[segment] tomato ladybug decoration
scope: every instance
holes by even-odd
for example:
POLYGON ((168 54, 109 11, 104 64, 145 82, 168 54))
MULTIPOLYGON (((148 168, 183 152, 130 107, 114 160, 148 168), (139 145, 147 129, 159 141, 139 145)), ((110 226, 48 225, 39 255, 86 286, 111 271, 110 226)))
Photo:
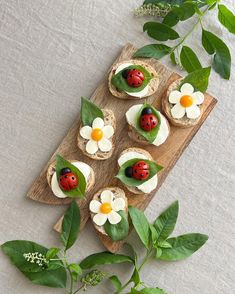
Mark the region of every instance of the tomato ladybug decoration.
POLYGON ((69 191, 77 187, 78 185, 78 179, 77 175, 72 172, 69 168, 63 168, 60 173, 59 186, 60 184, 61 189, 65 191, 69 191))
POLYGON ((123 76, 126 76, 127 82, 129 86, 134 87, 136 88, 141 86, 142 85, 145 78, 143 72, 137 69, 132 69, 134 70, 125 71, 123 72, 123 76))
POLYGON ((142 110, 142 111, 140 119, 140 126, 144 131, 148 132, 155 128, 158 124, 158 120, 156 116, 152 113, 152 109, 149 107, 147 107, 142 110))
POLYGON ((144 161, 137 161, 139 162, 135 163, 133 167, 127 167, 125 170, 125 175, 128 177, 132 177, 138 180, 147 180, 150 174, 150 169, 148 164, 144 161))

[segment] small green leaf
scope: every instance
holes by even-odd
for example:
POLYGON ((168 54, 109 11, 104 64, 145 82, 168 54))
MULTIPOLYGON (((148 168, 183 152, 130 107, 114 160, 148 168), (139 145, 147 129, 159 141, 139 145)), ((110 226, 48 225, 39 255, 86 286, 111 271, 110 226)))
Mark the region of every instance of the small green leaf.
POLYGON ((157 230, 155 228, 152 224, 149 224, 149 226, 151 234, 151 239, 153 244, 155 244, 157 240, 158 236, 157 230))
POLYGON ((117 224, 113 225, 111 224, 107 221, 104 225, 104 230, 113 241, 118 241, 122 240, 127 237, 128 233, 129 233, 129 229, 128 214, 124 211, 119 211, 118 214, 122 217, 121 221, 117 224))
POLYGON ((208 236, 206 235, 201 234, 197 233, 190 233, 192 234, 187 234, 173 238, 167 239, 167 242, 173 247, 171 248, 162 248, 162 255, 158 258, 162 260, 173 261, 177 261, 182 260, 190 256, 206 243, 207 239, 208 241, 208 236))
POLYGON ((70 264, 69 265, 69 269, 74 272, 78 274, 78 275, 82 275, 82 270, 80 266, 78 265, 80 264, 72 263, 70 264))
POLYGON ((70 206, 66 212, 63 219, 62 226, 61 238, 66 250, 73 246, 78 236, 80 227, 80 211, 78 206, 76 202, 72 202, 70 206))
POLYGON ((180 87, 185 83, 189 83, 190 84, 194 87, 195 91, 200 91, 204 93, 207 89, 208 87, 208 83, 211 70, 210 66, 206 68, 203 68, 195 71, 191 73, 182 80, 180 87))
POLYGON ((76 174, 78 178, 78 187, 68 191, 63 190, 63 193, 69 197, 74 198, 83 198, 85 194, 86 186, 86 182, 85 178, 83 174, 78 168, 68 161, 61 156, 57 154, 56 157, 56 170, 57 180, 59 184, 60 174, 61 170, 64 168, 69 168, 72 172, 76 174))
POLYGON ((129 209, 129 214, 131 218, 133 226, 134 226, 135 230, 140 238, 142 242, 145 246, 147 249, 149 246, 150 232, 149 225, 148 221, 144 213, 135 207, 130 206, 129 209))
POLYGON ((162 44, 152 44, 144 46, 136 51, 133 56, 135 58, 143 57, 144 58, 153 58, 157 60, 161 59, 161 58, 170 53, 171 49, 169 46, 162 44))
POLYGON ((154 226, 157 232, 158 237, 156 243, 157 241, 157 244, 162 242, 166 240, 173 231, 174 230, 178 215, 179 207, 178 201, 176 201, 172 204, 163 212, 161 214, 156 220, 154 224, 154 226))
POLYGON ((139 180, 134 178, 130 178, 125 175, 125 169, 130 166, 132 166, 136 163, 142 159, 138 158, 135 158, 130 160, 129 160, 123 164, 120 168, 118 173, 116 177, 122 182, 126 185, 132 187, 137 187, 150 179, 160 171, 163 168, 155 163, 155 162, 144 159, 144 161, 148 164, 150 169, 150 173, 148 179, 144 180, 139 180))
POLYGON ((133 288, 132 287, 131 292, 130 294, 167 294, 166 292, 159 288, 144 288, 140 290, 137 290, 133 288))
POLYGON ((140 91, 144 89, 148 84, 152 78, 152 75, 143 67, 139 65, 131 65, 118 72, 118 73, 113 76, 111 81, 113 85, 121 91, 125 91, 129 93, 135 93, 140 91), (143 72, 144 76, 144 80, 141 86, 136 88, 134 87, 129 86, 126 79, 122 76, 123 71, 128 70, 126 69, 130 70, 134 69, 138 69, 143 72))
POLYGON ((165 241, 158 243, 158 247, 163 248, 172 248, 171 244, 169 242, 165 241))
POLYGON ((198 69, 202 68, 201 64, 197 56, 194 51, 190 48, 186 46, 183 46, 181 52, 180 57, 181 63, 185 70, 189 73, 190 73, 198 69))
POLYGON ((122 286, 122 285, 119 279, 116 275, 112 275, 114 276, 109 277, 109 279, 114 287, 114 288, 116 292, 120 291, 120 290, 122 286))
POLYGON ((166 16, 164 17, 163 22, 164 24, 170 26, 168 27, 173 27, 178 23, 180 19, 177 13, 171 10, 170 10, 166 16))
POLYGON ((208 54, 213 55, 214 53, 213 62, 213 67, 217 73, 219 73, 221 77, 225 79, 229 79, 230 78, 231 68, 231 55, 229 49, 225 43, 218 37, 214 34, 208 31, 204 30, 203 29, 202 38, 202 42, 203 46, 207 52, 208 54))
POLYGON ((177 62, 176 57, 174 52, 173 51, 170 55, 170 58, 173 65, 177 65, 177 62))
POLYGON ((222 25, 228 29, 228 31, 234 34, 235 34, 235 15, 224 5, 218 5, 218 18, 222 25))
POLYGON ((1 247, 3 251, 10 259, 13 264, 29 279, 32 283, 50 287, 61 288, 65 288, 66 284, 67 276, 66 271, 63 267, 63 263, 60 261, 56 261, 56 269, 51 269, 55 263, 54 261, 47 263, 44 261, 42 261, 42 265, 37 264, 38 258, 46 258, 46 255, 49 249, 36 243, 30 241, 20 240, 15 240, 4 243, 1 247), (32 263, 31 260, 33 259, 27 260, 26 254, 31 254, 29 255, 36 254, 36 252, 38 257, 32 263))
POLYGON ((47 251, 46 255, 46 259, 49 260, 56 257, 59 252, 60 252, 60 248, 53 248, 55 247, 51 248, 47 251))
POLYGON ((169 26, 163 23, 155 22, 148 22, 144 24, 143 29, 144 32, 147 31, 148 35, 156 40, 161 41, 174 40, 179 38, 179 34, 169 26))
POLYGON ((99 108, 93 103, 87 99, 83 97, 81 97, 81 119, 83 126, 92 126, 92 123, 95 118, 99 117, 103 119, 104 117, 102 110, 99 108))
POLYGON ((132 263, 134 264, 134 260, 130 257, 125 255, 115 254, 113 254, 109 252, 103 252, 99 253, 93 254, 87 257, 80 263, 80 267, 84 270, 89 269, 95 266, 101 265, 116 264, 127 262, 132 263))
POLYGON ((156 250, 156 258, 159 258, 162 254, 162 249, 158 247, 156 250))

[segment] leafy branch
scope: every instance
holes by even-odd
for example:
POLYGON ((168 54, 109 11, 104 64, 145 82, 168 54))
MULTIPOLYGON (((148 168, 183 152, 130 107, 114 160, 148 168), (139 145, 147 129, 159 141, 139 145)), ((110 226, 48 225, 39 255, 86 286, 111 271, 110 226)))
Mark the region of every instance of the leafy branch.
MULTIPOLYGON (((212 66, 217 73, 224 79, 229 79, 231 71, 231 56, 230 51, 224 41, 213 33, 204 28, 203 20, 207 17, 211 10, 217 9, 218 13, 218 20, 230 33, 235 34, 235 15, 224 4, 219 4, 220 0, 145 0, 142 6, 137 11, 145 11, 146 7, 149 9, 168 9, 166 14, 157 15, 160 21, 161 22, 153 21, 144 23, 143 30, 152 38, 158 41, 178 40, 177 44, 171 47, 165 44, 161 43, 147 45, 139 49, 135 52, 133 57, 140 58, 139 57, 160 59, 165 56, 169 55, 173 64, 178 65, 189 73, 202 68, 201 62, 194 51, 190 47, 184 44, 199 25, 201 29, 201 39, 202 45, 206 52, 213 57, 212 62, 212 66), (180 36, 173 27, 190 18, 194 18, 195 21, 193 25, 184 36, 180 36)), ((134 13, 138 15, 146 15, 146 13, 134 13)), ((156 15, 150 12, 149 11, 148 15, 156 15)))

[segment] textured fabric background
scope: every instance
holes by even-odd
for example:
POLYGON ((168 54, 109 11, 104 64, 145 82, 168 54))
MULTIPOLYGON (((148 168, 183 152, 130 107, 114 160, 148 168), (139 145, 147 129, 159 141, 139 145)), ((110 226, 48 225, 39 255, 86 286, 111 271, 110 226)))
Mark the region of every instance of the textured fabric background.
MULTIPOLYGON (((60 245, 58 235, 51 229, 66 207, 48 206, 28 200, 25 195, 29 187, 65 134, 78 114, 81 95, 89 97, 126 42, 131 42, 137 46, 142 46, 153 41, 141 32, 145 19, 133 17, 132 11, 142 1, 117 1, 45 0, 0 0, 0 132, 1 136, 0 149, 1 166, 0 179, 1 190, 0 197, 0 243, 14 239, 28 239, 50 246, 60 245)), ((234 231, 235 159, 234 155, 235 143, 235 106, 235 65, 233 60, 231 80, 226 82, 213 72, 208 91, 219 99, 219 103, 183 155, 146 211, 148 217, 152 220, 167 206, 178 198, 180 202, 180 215, 175 234, 196 231, 206 233, 210 236, 208 243, 189 259, 181 262, 171 263, 151 261, 141 274, 148 285, 162 287, 170 294, 230 294, 234 291, 235 261, 234 248, 235 244, 234 231)), ((0 293, 9 294, 22 294, 63 293, 62 290, 45 288, 33 285, 27 280, 10 264, 8 259, 0 251, 0 293)), ((70 253, 71 259, 79 261, 86 255, 104 250, 89 223, 70 253)), ((215 15, 212 11, 204 21, 205 28, 211 29, 226 41, 230 48, 235 59, 235 38, 223 28, 215 23, 215 15)), ((188 41, 199 55, 204 66, 209 65, 209 58, 201 48, 200 41, 200 29, 188 41)), ((123 280, 131 273, 129 265, 118 265, 108 269, 114 273, 118 273, 123 280)), ((112 293, 112 289, 108 282, 98 288, 90 289, 87 293, 112 293)), ((129 239, 135 242, 141 256, 145 253, 133 233, 129 239)), ((191 27, 191 20, 180 24, 182 34, 191 27)), ((234 1, 223 1, 235 11, 234 1)), ((168 64, 168 58, 164 62, 168 64)))

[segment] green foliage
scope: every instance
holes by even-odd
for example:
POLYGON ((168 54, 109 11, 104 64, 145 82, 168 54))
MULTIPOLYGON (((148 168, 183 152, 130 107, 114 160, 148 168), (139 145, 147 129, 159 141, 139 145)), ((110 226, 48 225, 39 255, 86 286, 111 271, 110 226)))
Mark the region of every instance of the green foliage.
POLYGON ((179 38, 179 34, 177 32, 167 25, 163 23, 155 22, 148 22, 144 24, 143 29, 144 33, 146 31, 150 37, 154 38, 156 40, 161 41, 174 40, 179 38))
POLYGON ((81 97, 81 119, 83 126, 92 126, 92 123, 95 118, 99 117, 103 119, 104 119, 104 116, 102 110, 93 103, 87 99, 83 97, 81 97))
POLYGON ((121 221, 117 224, 113 225, 108 222, 110 221, 107 221, 104 225, 104 230, 113 241, 118 241, 122 240, 127 237, 128 233, 129 233, 129 229, 128 214, 124 211, 119 211, 118 213, 121 217, 121 221))
POLYGON ((201 68, 202 68, 201 64, 197 56, 193 50, 187 46, 183 46, 181 52, 180 57, 181 63, 184 69, 189 73, 190 73, 201 68))
POLYGON ((195 91, 200 91, 204 93, 207 90, 208 86, 209 78, 211 70, 211 68, 209 67, 207 68, 203 68, 190 73, 190 74, 183 79, 180 86, 184 84, 184 83, 188 83, 192 85, 194 87, 195 91))
POLYGON ((114 276, 109 277, 109 279, 111 282, 115 290, 115 291, 119 292, 122 286, 122 285, 119 279, 116 275, 112 275, 114 276))
POLYGON ((228 29, 228 31, 234 34, 235 34, 235 15, 224 5, 218 5, 218 18, 222 25, 228 29))
POLYGON ((147 58, 153 58, 157 60, 158 60, 167 55, 171 52, 171 47, 168 46, 163 44, 149 44, 151 45, 147 45, 139 49, 134 53, 133 57, 136 58, 140 57, 147 58))

